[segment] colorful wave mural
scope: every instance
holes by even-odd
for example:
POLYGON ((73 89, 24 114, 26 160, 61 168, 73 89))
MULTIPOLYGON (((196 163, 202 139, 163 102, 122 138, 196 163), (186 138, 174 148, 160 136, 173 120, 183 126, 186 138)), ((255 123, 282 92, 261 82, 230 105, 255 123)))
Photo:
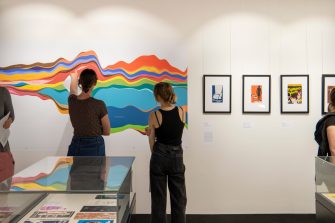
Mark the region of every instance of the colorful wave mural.
POLYGON ((152 92, 155 84, 162 81, 171 83, 178 97, 178 106, 182 106, 187 112, 187 68, 183 71, 171 65, 167 60, 161 59, 154 55, 141 56, 129 63, 121 61, 102 69, 95 51, 87 51, 79 54, 75 59, 71 61, 61 58, 51 63, 36 63, 28 65, 21 64, 5 67, 0 67, 0 85, 8 88, 11 94, 22 96, 32 96, 37 97, 43 100, 52 100, 55 104, 60 112, 64 114, 68 114, 68 98, 69 92, 64 85, 64 82, 72 72, 83 67, 94 69, 98 75, 98 82, 93 94, 94 97, 104 101, 108 109, 111 125, 111 132, 114 133, 123 131, 127 129, 133 129, 139 132, 143 133, 147 123, 149 113, 157 108, 157 104, 154 99, 152 92))

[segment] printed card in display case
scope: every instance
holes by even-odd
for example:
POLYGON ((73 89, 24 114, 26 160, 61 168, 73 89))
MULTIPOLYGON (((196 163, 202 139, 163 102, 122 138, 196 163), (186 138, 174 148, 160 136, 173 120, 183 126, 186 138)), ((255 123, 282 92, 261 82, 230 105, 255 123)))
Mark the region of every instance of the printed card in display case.
POLYGON ((71 218, 73 216, 74 212, 75 211, 35 211, 30 218, 47 219, 57 219, 62 218, 60 219, 71 218))
POLYGON ((24 221, 24 223, 69 223, 69 220, 38 220, 31 219, 24 221))
POLYGON ((116 206, 84 206, 81 210, 80 212, 116 212, 120 209, 116 206))
POLYGON ((115 221, 113 220, 81 220, 77 221, 77 223, 115 223, 115 221))
POLYGON ((324 193, 323 195, 329 200, 333 203, 335 204, 335 193, 324 193))
POLYGON ((106 219, 110 219, 115 220, 116 218, 117 217, 115 212, 80 212, 75 215, 74 219, 79 220, 84 220, 97 219, 101 220, 106 219))

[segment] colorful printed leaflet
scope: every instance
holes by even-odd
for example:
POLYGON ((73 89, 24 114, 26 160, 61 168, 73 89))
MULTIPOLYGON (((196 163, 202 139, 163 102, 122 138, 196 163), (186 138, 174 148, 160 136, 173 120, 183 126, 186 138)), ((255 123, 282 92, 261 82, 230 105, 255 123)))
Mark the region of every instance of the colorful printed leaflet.
POLYGON ((335 193, 324 193, 323 195, 329 200, 334 203, 335 203, 335 193))
POLYGON ((84 220, 97 219, 101 220, 108 219, 114 219, 115 221, 116 217, 117 217, 115 212, 88 212, 82 213, 84 212, 80 212, 75 215, 74 219, 79 220, 84 220))

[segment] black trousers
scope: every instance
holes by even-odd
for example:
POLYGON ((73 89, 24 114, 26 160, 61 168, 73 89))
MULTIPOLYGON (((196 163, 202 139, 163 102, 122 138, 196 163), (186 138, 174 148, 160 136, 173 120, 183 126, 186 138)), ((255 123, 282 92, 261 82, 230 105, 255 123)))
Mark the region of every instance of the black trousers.
POLYGON ((156 143, 150 161, 150 174, 151 196, 151 223, 167 223, 166 214, 167 192, 167 185, 170 191, 171 211, 171 223, 186 223, 186 215, 185 215, 187 199, 186 195, 185 178, 185 166, 183 160, 183 151, 181 146, 170 146, 156 143))

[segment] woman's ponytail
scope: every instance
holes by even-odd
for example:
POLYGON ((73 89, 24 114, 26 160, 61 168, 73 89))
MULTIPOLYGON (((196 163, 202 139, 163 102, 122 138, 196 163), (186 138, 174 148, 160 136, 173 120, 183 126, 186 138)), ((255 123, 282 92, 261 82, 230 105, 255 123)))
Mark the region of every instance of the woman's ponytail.
POLYGON ((169 103, 174 104, 176 104, 176 95, 173 91, 169 99, 169 103))

